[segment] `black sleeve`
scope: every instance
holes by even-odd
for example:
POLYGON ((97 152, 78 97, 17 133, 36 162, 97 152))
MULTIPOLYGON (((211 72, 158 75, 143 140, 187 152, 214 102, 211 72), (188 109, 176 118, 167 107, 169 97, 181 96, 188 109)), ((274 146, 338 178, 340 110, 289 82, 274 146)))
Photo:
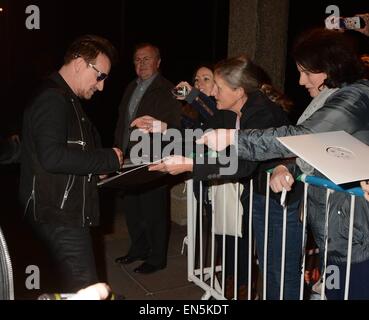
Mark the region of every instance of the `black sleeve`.
MULTIPOLYGON (((237 179, 248 177, 252 175, 258 168, 260 162, 239 159, 237 152, 233 146, 232 146, 223 152, 218 153, 219 157, 223 159, 222 163, 229 162, 225 165, 220 163, 219 161, 215 164, 198 163, 194 160, 193 175, 194 179, 204 180, 224 178, 237 179), (228 165, 229 169, 225 170, 228 165)), ((271 127, 275 122, 275 113, 273 112, 277 106, 272 106, 270 107, 261 105, 257 105, 257 107, 247 110, 248 114, 242 116, 240 125, 242 129, 251 128, 256 128, 261 129, 271 127)), ((230 114, 226 112, 219 112, 208 122, 212 125, 212 128, 230 128, 229 124, 232 120, 230 114), (221 114, 225 120, 222 124, 221 118, 221 114)))
POLYGON ((205 160, 199 159, 195 159, 193 169, 193 180, 206 180, 227 178, 228 179, 239 179, 250 176, 257 168, 259 164, 258 162, 248 161, 238 159, 234 146, 233 146, 225 151, 218 152, 216 158, 210 159, 213 156, 212 151, 206 151, 202 157, 205 160))
POLYGON ((185 100, 200 113, 203 118, 207 120, 213 116, 214 114, 218 112, 217 108, 216 107, 216 103, 214 99, 201 92, 197 89, 193 87, 190 93, 186 98, 185 100))

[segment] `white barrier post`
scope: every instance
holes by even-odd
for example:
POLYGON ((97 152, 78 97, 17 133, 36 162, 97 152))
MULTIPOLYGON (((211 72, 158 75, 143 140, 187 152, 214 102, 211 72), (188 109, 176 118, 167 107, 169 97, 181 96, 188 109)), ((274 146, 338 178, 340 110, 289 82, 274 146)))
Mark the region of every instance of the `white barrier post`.
POLYGON ((351 261, 352 255, 352 246, 353 230, 354 220, 355 200, 355 196, 351 194, 350 211, 349 229, 348 242, 348 246, 347 261, 346 270, 345 285, 344 300, 348 300, 349 289, 350 281, 351 261))
POLYGON ((267 172, 266 196, 265 207, 265 217, 264 238, 264 255, 263 262, 264 260, 263 266, 264 264, 263 271, 263 300, 266 300, 267 286, 267 265, 268 261, 267 257, 268 249, 268 233, 269 213, 269 204, 270 192, 269 188, 270 182, 270 176, 271 176, 270 172, 267 172))
POLYGON ((249 207, 249 215, 248 242, 249 246, 248 247, 248 294, 248 300, 251 300, 252 279, 252 255, 253 251, 252 244, 252 228, 253 198, 253 180, 251 179, 249 184, 250 186, 249 207))

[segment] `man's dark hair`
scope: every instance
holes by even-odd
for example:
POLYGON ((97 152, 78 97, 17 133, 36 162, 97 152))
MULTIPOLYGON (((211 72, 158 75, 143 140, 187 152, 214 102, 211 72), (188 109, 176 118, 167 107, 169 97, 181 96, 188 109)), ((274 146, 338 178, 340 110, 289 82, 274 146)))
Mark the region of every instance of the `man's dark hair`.
POLYGON ((71 44, 66 53, 64 57, 64 64, 69 64, 74 58, 81 57, 87 61, 85 62, 94 62, 97 57, 100 53, 106 55, 109 59, 112 65, 117 62, 117 52, 114 46, 106 39, 99 36, 93 35, 85 35, 78 38, 71 44))
POLYGON ((322 72, 327 74, 327 78, 323 83, 329 88, 336 88, 340 87, 345 83, 352 83, 364 77, 365 71, 364 66, 360 58, 357 42, 349 34, 325 29, 312 29, 298 38, 293 48, 292 55, 297 64, 305 70, 314 73, 320 73, 322 72))

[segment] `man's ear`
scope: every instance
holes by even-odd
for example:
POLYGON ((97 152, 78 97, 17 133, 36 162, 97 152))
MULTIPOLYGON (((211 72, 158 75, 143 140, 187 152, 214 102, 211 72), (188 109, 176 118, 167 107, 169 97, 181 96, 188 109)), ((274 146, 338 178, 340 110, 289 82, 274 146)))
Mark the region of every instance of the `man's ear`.
POLYGON ((81 57, 79 57, 77 58, 72 61, 75 72, 78 73, 83 67, 85 63, 84 59, 81 57))
POLYGON ((240 98, 245 95, 247 98, 247 94, 244 89, 245 88, 239 87, 236 89, 238 94, 238 98, 240 98))

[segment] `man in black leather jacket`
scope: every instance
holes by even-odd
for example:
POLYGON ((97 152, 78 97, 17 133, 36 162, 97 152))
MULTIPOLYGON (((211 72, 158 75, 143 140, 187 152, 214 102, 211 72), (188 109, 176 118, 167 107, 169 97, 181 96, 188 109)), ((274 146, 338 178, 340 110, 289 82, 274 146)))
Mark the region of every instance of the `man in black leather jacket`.
POLYGON ((70 46, 64 58, 64 65, 47 79, 27 110, 24 115, 22 138, 20 197, 25 209, 26 216, 35 232, 47 246, 63 275, 63 290, 71 292, 98 282, 89 229, 99 223, 99 211, 98 192, 96 184, 99 176, 119 169, 123 160, 121 151, 117 148, 100 149, 99 137, 96 130, 82 109, 79 99, 90 99, 96 90, 102 91, 115 54, 115 49, 107 40, 96 36, 88 35, 79 38, 70 46))

